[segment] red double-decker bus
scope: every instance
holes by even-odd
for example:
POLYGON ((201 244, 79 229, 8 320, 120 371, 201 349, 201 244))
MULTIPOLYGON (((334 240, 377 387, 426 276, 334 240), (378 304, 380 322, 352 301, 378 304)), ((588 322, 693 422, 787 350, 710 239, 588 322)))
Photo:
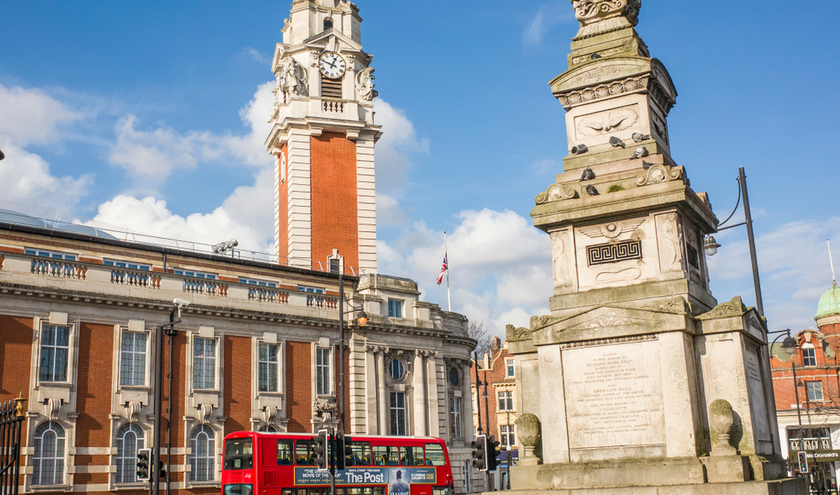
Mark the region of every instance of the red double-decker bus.
MULTIPOLYGON (((346 469, 336 471, 336 494, 341 495, 454 495, 454 486, 449 457, 444 441, 433 437, 379 436, 354 436, 349 444, 353 454, 346 456, 346 469)), ((330 473, 315 468, 314 461, 315 434, 271 433, 241 431, 226 435, 224 443, 224 461, 222 475, 222 495, 330 495, 330 473)))

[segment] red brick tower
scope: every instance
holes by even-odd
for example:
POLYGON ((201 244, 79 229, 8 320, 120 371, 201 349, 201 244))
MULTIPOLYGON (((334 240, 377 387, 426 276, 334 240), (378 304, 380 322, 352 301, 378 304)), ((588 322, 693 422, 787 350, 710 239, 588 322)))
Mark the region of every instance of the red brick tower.
POLYGON ((376 244, 374 146, 380 135, 380 127, 374 124, 373 99, 378 95, 374 88, 373 68, 369 67, 372 57, 363 51, 360 42, 360 18, 357 6, 345 0, 293 0, 290 18, 285 20, 282 43, 277 43, 272 68, 277 78, 276 101, 271 121, 274 125, 266 142, 268 149, 276 158, 275 181, 275 238, 282 263, 313 269, 337 269, 341 257, 348 273, 376 272, 376 244))

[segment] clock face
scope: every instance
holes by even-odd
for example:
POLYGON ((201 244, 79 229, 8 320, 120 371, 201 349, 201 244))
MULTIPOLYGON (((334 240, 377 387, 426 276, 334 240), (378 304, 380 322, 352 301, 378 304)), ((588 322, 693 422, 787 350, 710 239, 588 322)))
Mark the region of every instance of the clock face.
POLYGON ((320 70, 325 77, 332 79, 338 79, 344 74, 346 67, 344 59, 337 53, 331 51, 327 51, 320 54, 319 65, 320 70))

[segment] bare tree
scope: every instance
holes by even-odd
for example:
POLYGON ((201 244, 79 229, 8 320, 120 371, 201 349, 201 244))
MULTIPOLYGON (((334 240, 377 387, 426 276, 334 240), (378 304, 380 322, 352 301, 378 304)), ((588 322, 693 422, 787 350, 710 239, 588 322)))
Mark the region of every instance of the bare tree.
POLYGON ((475 350, 479 357, 491 350, 492 346, 492 338, 488 333, 484 320, 479 321, 469 321, 468 336, 478 341, 475 350))

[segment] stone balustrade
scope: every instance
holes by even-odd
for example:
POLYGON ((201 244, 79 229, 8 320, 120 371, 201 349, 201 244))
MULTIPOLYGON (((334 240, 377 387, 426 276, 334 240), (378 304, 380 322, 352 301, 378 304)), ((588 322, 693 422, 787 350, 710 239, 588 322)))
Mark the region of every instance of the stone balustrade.
POLYGON ((111 283, 136 287, 146 287, 156 289, 161 289, 161 275, 152 272, 135 270, 119 269, 111 269, 111 283))
POLYGON ((212 280, 194 279, 187 278, 183 280, 183 291, 187 293, 196 294, 201 294, 214 296, 227 297, 229 285, 227 284, 212 280))
POLYGON ((74 279, 83 280, 86 278, 87 268, 84 264, 76 262, 70 262, 63 260, 54 260, 46 258, 34 258, 31 262, 31 274, 44 275, 51 277, 74 279))
POLYGON ((289 292, 287 291, 277 289, 258 287, 248 287, 248 299, 253 301, 268 302, 283 304, 289 304, 289 292))

